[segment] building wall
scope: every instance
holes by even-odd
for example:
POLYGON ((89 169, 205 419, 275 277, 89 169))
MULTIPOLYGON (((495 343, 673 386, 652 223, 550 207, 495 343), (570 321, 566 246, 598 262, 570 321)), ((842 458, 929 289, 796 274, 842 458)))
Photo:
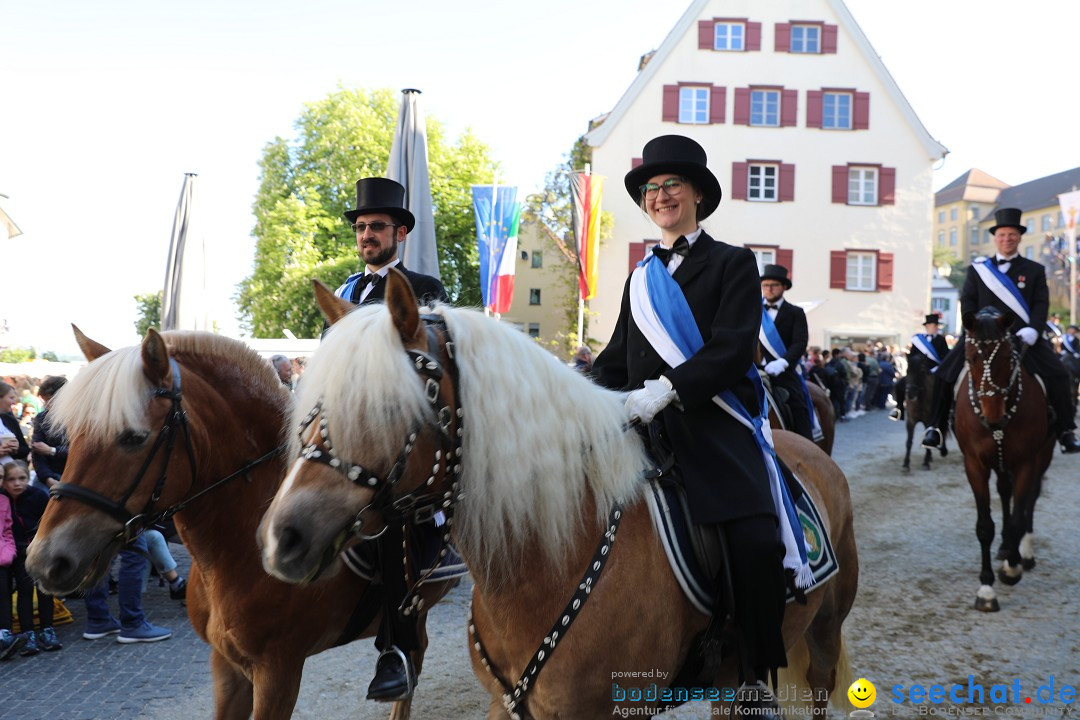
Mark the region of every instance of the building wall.
POLYGON ((560 342, 566 333, 573 330, 567 319, 567 305, 574 302, 572 289, 565 281, 567 275, 576 276, 576 271, 542 235, 539 226, 533 223, 522 223, 519 230, 518 251, 515 270, 514 295, 510 311, 502 316, 503 321, 512 323, 537 339, 562 357, 561 348, 552 348, 552 343, 560 342), (533 257, 539 253, 541 267, 533 267, 533 257), (539 291, 539 304, 531 304, 534 291, 539 291))
POLYGON ((807 308, 811 345, 826 343, 833 336, 898 337, 918 327, 930 304, 931 246, 925 241, 931 230, 931 158, 921 128, 863 54, 862 38, 851 33, 828 0, 794 0, 785 4, 743 1, 709 2, 666 57, 655 57, 650 64, 660 63, 604 140, 593 148, 593 171, 611 177, 604 207, 615 216, 615 237, 601 251, 598 297, 589 306, 597 315, 590 332, 601 341, 608 339, 617 317, 623 285, 629 269, 631 243, 658 240, 658 231, 622 188, 621 180, 650 138, 669 133, 688 135, 702 144, 726 195, 714 215, 702 223, 712 236, 729 244, 771 246, 790 251, 793 286, 787 298, 807 308), (832 167, 850 163, 878 164, 896 169, 895 204, 867 207, 832 202, 832 167), (825 130, 807 127, 807 92, 824 88, 847 88, 870 93, 868 130, 825 130), (830 252, 846 250, 876 250, 893 255, 893 289, 863 292, 830 288, 830 252), (776 85, 797 92, 797 119, 794 127, 764 128, 734 124, 735 88, 776 85), (683 124, 662 120, 664 86, 682 82, 709 83, 726 88, 724 122, 704 125, 683 124), (733 164, 749 160, 772 160, 794 165, 794 199, 784 202, 754 202, 732 199, 733 164), (745 18, 761 25, 760 51, 720 52, 699 49, 698 19, 745 18), (835 53, 812 55, 775 52, 775 25, 793 20, 819 20, 838 27, 835 53))

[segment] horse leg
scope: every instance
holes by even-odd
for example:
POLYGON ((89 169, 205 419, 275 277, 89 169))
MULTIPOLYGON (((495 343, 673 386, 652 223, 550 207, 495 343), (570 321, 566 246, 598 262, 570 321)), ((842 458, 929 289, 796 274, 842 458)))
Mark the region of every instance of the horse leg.
POLYGON ((1041 476, 1036 484, 1034 496, 1032 500, 1030 508, 1026 514, 1026 531, 1021 540, 1020 547, 1021 564, 1024 570, 1030 570, 1034 568, 1036 564, 1033 549, 1033 526, 1034 506, 1041 492, 1041 486, 1042 480, 1041 476))
POLYGON ((247 720, 251 715, 253 704, 253 685, 240 669, 235 666, 216 650, 211 649, 211 671, 214 685, 215 703, 215 720, 247 720))
POLYGON ((1034 562, 1030 536, 1027 530, 1031 527, 1035 498, 1035 487, 1039 480, 1032 469, 1025 467, 1017 472, 1013 479, 1013 487, 1018 494, 1014 499, 1014 505, 1007 519, 1009 543, 1006 547, 1007 557, 1003 562, 998 575, 1002 582, 1013 585, 1022 579, 1023 571, 1030 562, 1030 567, 1034 567, 1034 562))
POLYGON ((511 719, 500 699, 492 699, 487 715, 487 720, 511 720, 511 719))
POLYGON ((300 656, 298 664, 291 658, 280 658, 270 666, 266 663, 253 666, 254 702, 253 720, 289 720, 295 707, 301 684, 304 658, 300 656))
POLYGON ((931 468, 932 451, 930 449, 926 449, 924 459, 922 466, 923 470, 930 470, 931 468))
POLYGON ((997 612, 1000 607, 992 587, 995 579, 991 563, 991 547, 995 530, 991 512, 989 490, 989 469, 984 466, 972 455, 965 455, 965 467, 975 499, 977 510, 976 535, 980 543, 981 557, 980 585, 974 607, 981 612, 997 612))
POLYGON ((1007 549, 1006 534, 1008 529, 1012 500, 1012 484, 1007 476, 999 473, 997 477, 997 488, 1002 510, 1002 532, 1001 539, 995 559, 1001 561, 1005 560, 1007 556, 1007 549))
MULTIPOLYGON (((420 649, 410 652, 410 656, 418 683, 422 673, 424 657, 428 646, 428 636, 426 629, 427 612, 422 610, 417 621, 417 635, 420 649)), ((392 706, 389 720, 410 720, 412 697, 406 699, 395 701, 392 706)))
POLYGON ((902 469, 905 471, 910 471, 910 458, 914 432, 914 425, 910 420, 906 423, 907 437, 905 447, 905 454, 902 469))

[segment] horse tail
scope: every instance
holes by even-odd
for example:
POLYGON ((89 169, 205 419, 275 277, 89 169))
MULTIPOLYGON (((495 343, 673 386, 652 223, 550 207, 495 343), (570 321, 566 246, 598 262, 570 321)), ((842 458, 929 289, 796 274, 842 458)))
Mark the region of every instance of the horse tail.
POLYGON ((847 698, 847 691, 851 684, 857 679, 854 675, 847 650, 847 646, 841 632, 840 641, 840 650, 836 668, 836 679, 834 687, 829 699, 832 706, 836 709, 846 712, 850 709, 850 704, 847 698))
MULTIPOLYGON (((777 686, 780 692, 778 698, 786 716, 805 715, 809 704, 808 698, 818 698, 825 689, 809 687, 807 681, 810 662, 809 649, 804 635, 787 652, 787 668, 779 668, 777 686)), ((829 703, 834 709, 848 712, 851 708, 847 698, 847 690, 855 679, 842 633, 835 670, 835 678, 834 685, 828 696, 829 703)))

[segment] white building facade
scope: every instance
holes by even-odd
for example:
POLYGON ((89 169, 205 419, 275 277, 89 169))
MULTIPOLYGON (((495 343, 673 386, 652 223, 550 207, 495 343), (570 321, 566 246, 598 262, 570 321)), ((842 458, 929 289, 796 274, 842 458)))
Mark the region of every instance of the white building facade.
POLYGON ((597 314, 589 333, 604 342, 614 327, 627 274, 660 234, 622 188, 621 178, 639 161, 643 144, 661 134, 683 134, 705 147, 711 168, 723 187, 723 201, 703 226, 717 240, 753 249, 761 265, 774 262, 789 267, 794 286, 785 297, 807 309, 811 345, 857 344, 877 340, 899 345, 919 326, 930 305, 932 208, 931 167, 948 152, 924 128, 841 0, 792 0, 780 4, 750 0, 695 0, 605 119, 588 133, 594 172, 611 177, 605 207, 615 216, 615 234, 601 249, 598 292, 589 309, 597 314))

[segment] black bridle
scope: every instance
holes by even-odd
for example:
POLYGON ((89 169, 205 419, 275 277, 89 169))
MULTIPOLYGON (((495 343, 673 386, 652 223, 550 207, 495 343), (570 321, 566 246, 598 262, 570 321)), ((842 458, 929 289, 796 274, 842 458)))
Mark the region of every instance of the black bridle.
POLYGON ((153 390, 153 396, 169 399, 173 404, 151 449, 127 490, 119 500, 114 501, 101 494, 81 486, 62 482, 51 488, 50 495, 57 501, 68 498, 84 503, 119 521, 124 526, 115 539, 127 543, 145 529, 168 519, 200 497, 269 460, 285 448, 283 444, 200 491, 165 509, 155 512, 155 507, 163 492, 167 478, 168 460, 174 450, 177 434, 183 434, 193 485, 198 477, 191 432, 186 413, 181 406, 182 395, 179 364, 170 356, 169 361, 173 380, 170 388, 158 387, 153 390), (128 511, 126 505, 141 483, 153 460, 163 448, 165 461, 151 494, 141 512, 134 514, 128 511))
POLYGON ((1003 337, 980 340, 969 337, 965 339, 965 344, 971 344, 975 354, 982 366, 982 370, 977 389, 976 387, 970 361, 967 381, 969 402, 977 420, 991 435, 995 442, 997 453, 997 470, 1004 473, 1004 440, 1006 427, 1016 414, 1023 391, 1022 372, 1022 362, 1028 346, 1024 345, 1018 352, 1007 331, 1003 337), (993 371, 992 363, 1002 348, 1005 348, 1009 359, 1009 379, 1006 385, 998 385, 991 376, 993 371), (1000 396, 1005 404, 1004 415, 995 421, 989 421, 982 410, 981 401, 986 398, 994 399, 1000 396))

